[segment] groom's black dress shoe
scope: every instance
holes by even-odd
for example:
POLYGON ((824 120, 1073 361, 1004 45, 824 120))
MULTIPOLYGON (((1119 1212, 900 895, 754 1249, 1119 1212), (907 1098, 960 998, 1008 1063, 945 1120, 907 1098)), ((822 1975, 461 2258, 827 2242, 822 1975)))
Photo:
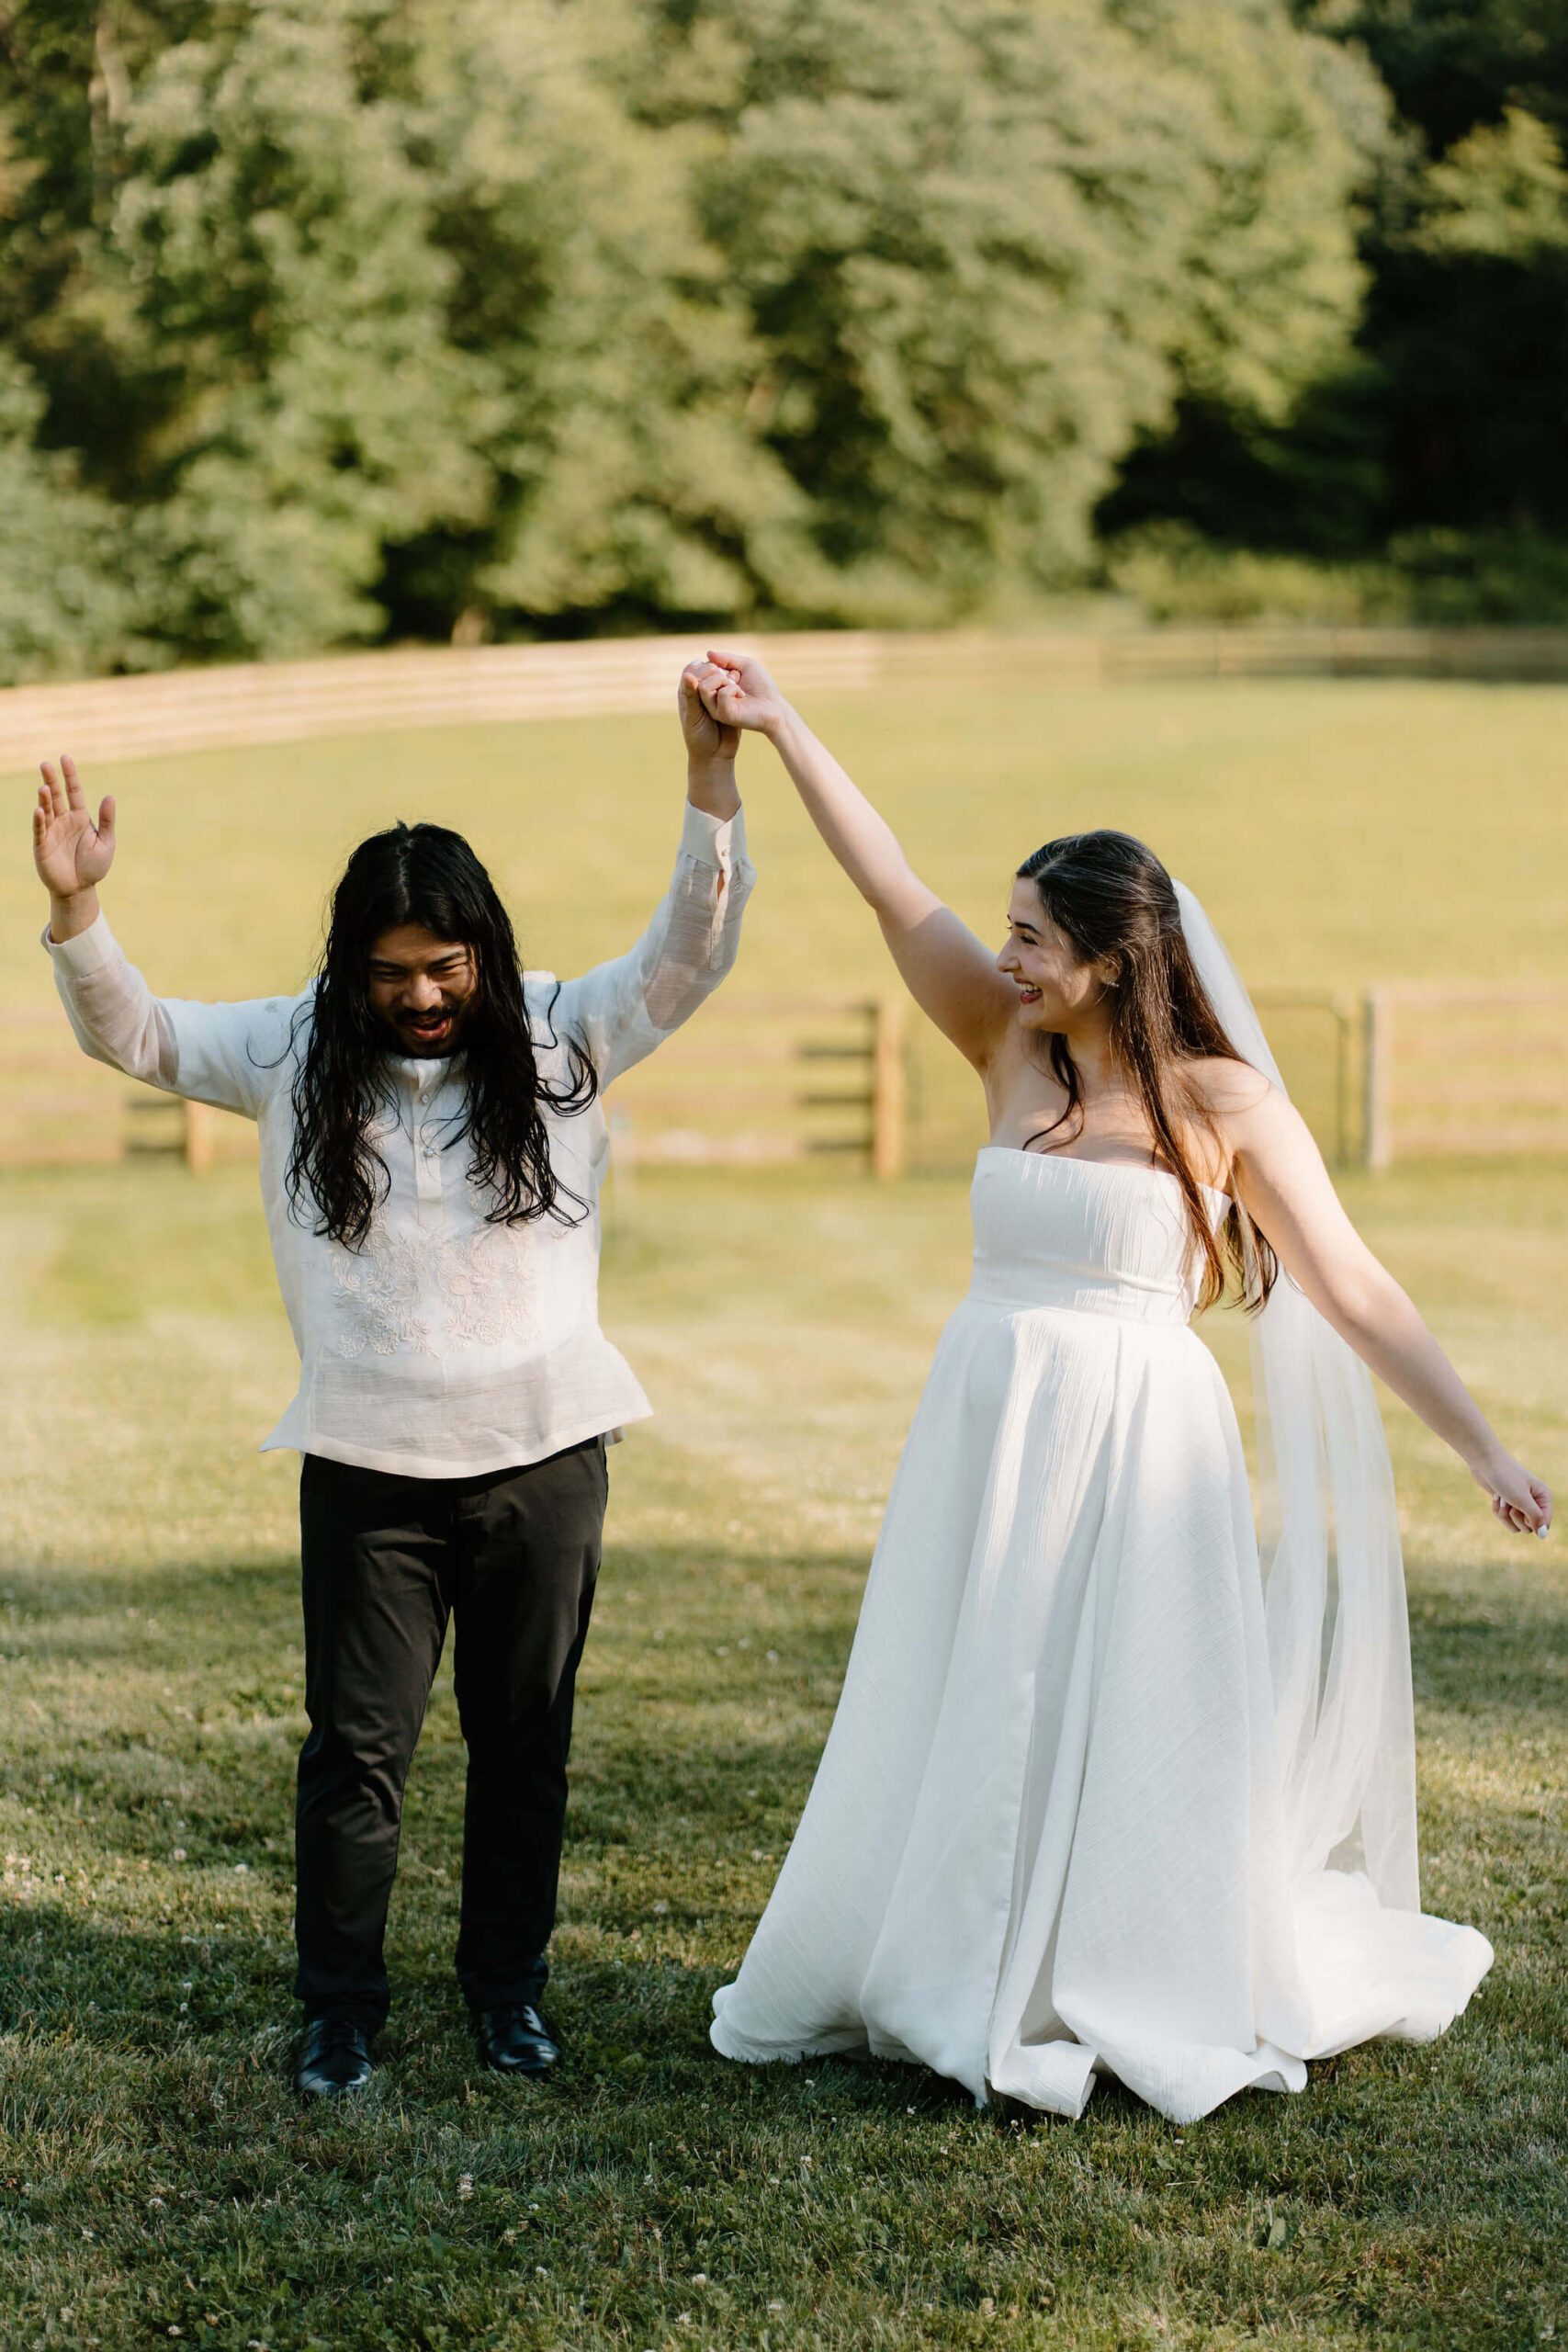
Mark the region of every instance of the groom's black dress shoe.
POLYGON ((296 2091, 311 2098, 333 2098, 361 2086, 371 2077, 372 2066, 367 2032, 351 2018, 327 2017, 308 2021, 294 2079, 296 2091))
POLYGON ((558 2046, 547 2032, 535 2007, 524 2004, 505 2004, 476 2013, 475 2027, 480 2054, 489 2067, 505 2074, 541 2075, 548 2071, 561 2055, 558 2046))

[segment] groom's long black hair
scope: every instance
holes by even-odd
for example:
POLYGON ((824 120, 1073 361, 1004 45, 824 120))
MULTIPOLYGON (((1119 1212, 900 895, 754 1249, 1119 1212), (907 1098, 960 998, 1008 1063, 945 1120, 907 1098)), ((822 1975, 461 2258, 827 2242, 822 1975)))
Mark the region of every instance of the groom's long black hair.
POLYGON ((385 932, 411 923, 473 951, 478 982, 463 1015, 458 1039, 466 1106, 446 1144, 469 1146, 468 1179, 491 1196, 488 1222, 514 1224, 547 1216, 576 1223, 585 1206, 554 1174, 542 1104, 569 1115, 587 1109, 598 1091, 594 1069, 576 1041, 565 1039, 566 1079, 555 1086, 539 1076, 513 926, 484 866, 461 835, 435 824, 399 824, 359 843, 334 890, 306 1044, 293 1083, 294 1133, 286 1178, 292 1215, 317 1233, 353 1249, 363 1245, 390 1181, 386 1165, 368 1137, 371 1121, 389 1098, 383 1063, 388 1037, 369 1001, 367 984, 371 944, 385 932))
MULTIPOLYGON (((1203 1275, 1199 1305, 1216 1304, 1234 1271, 1250 1310, 1265 1304, 1279 1272, 1275 1253, 1261 1234, 1247 1227, 1234 1203, 1224 1222, 1222 1249, 1183 1131, 1193 1125, 1213 1130, 1214 1122, 1180 1069, 1185 1060, 1210 1057, 1241 1061, 1193 963, 1182 927, 1179 902, 1167 868, 1145 844, 1118 831, 1102 830, 1052 840, 1023 862, 1017 875, 1034 883, 1046 914, 1066 936, 1082 962, 1111 965, 1110 1004, 1111 1050, 1140 1096, 1161 1160, 1180 1185, 1203 1275)), ((1082 1131, 1082 1084, 1065 1036, 1055 1032, 1049 1036, 1050 1068, 1068 1098, 1060 1117, 1029 1141, 1044 1141, 1066 1125, 1066 1142, 1082 1131)))

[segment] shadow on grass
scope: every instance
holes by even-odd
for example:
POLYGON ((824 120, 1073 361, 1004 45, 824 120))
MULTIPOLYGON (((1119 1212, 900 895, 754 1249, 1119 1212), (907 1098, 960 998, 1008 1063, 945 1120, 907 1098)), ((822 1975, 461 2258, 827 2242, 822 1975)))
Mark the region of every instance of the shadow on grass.
MULTIPOLYGON (((275 2032, 291 2021, 291 1819, 301 1663, 277 1647, 298 1626, 293 1565, 262 1558, 204 1572, 183 1566, 136 1576, 8 1567, 3 1583, 46 1679, 28 1676, 0 1752, 0 1789, 21 1807, 6 1836, 35 1858, 30 1900, 0 1900, 0 2018, 7 2030, 145 2052, 275 2032)), ((757 1560, 707 1545, 627 1546, 611 1564, 637 1579, 642 1608, 608 1611, 590 1646, 598 1677, 580 1704, 552 2009, 571 2053, 563 2083, 712 2079, 706 2033, 710 1993, 733 1973, 788 1847, 826 1736, 864 1566, 859 1554, 757 1560), (777 1654, 735 1647, 738 1630, 761 1622, 777 1654)), ((471 2065, 450 1964, 457 1929, 466 1754, 444 1674, 412 1773, 389 1941, 397 2003, 387 2046, 459 2071, 471 2065)), ((1541 1589, 1524 1606, 1422 1594, 1412 1607, 1417 1688, 1422 1702, 1512 1733, 1559 1730, 1568 1667, 1568 1611, 1541 1589)), ((1466 1789, 1464 1815, 1442 1826, 1457 1909, 1506 1939, 1557 1923, 1536 1829, 1509 1826, 1504 1800, 1466 1789)))
POLYGON ((1417 1701, 1468 1713, 1505 1713, 1516 1728, 1532 1720, 1556 1730, 1562 1724, 1568 1697, 1568 1611, 1553 1594, 1541 1590, 1523 1605, 1515 1593, 1493 1607, 1479 1602, 1472 1595, 1412 1594, 1410 1609, 1413 1672, 1417 1701))
POLYGON ((51 2041, 66 2038, 101 2049, 163 2056, 175 2045, 257 2032, 288 2015, 287 1990, 293 1957, 271 1939, 216 1919, 197 1927, 175 1922, 99 1928, 62 1904, 0 1900, 0 2031, 51 2041))
MULTIPOLYGON (((127 2065, 152 2100, 166 2098, 170 2075, 181 2079, 199 2108, 203 2090, 245 2084, 288 2087, 299 2018, 288 1991, 292 1957, 217 1926, 197 1934, 171 1928, 96 1931, 56 1905, 0 1905, 0 2032, 9 2038, 7 2070, 16 2097, 71 2075, 77 2095, 90 2097, 96 2067, 122 2083, 127 2065)), ((739 2068, 717 2059, 706 2039, 712 1993, 724 1973, 660 1956, 647 1961, 558 1966, 546 2001, 565 2052, 548 2082, 525 2088, 557 2113, 633 2098, 716 2096, 762 2123, 772 2114, 970 2116, 969 2094, 923 2067, 856 2058, 826 2058, 805 2064, 739 2068)), ((455 1984, 422 1974, 405 1984, 376 2049, 381 2094, 441 2104, 471 2097, 480 2085, 499 2098, 520 2088, 484 2075, 455 1984)), ((1105 2116, 1147 2114, 1112 2085, 1105 2116)), ((997 2108, 989 2120, 1003 2131, 1025 2110, 997 2108)))

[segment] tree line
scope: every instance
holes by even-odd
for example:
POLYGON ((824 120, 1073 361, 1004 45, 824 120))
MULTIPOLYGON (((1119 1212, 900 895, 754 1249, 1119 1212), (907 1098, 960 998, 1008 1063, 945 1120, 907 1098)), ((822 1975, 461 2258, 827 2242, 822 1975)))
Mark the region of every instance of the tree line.
POLYGON ((702 623, 894 625, 1025 616, 1061 596, 1120 588, 1153 609, 1392 609, 1528 618, 1568 614, 1568 24, 1557 0, 0 0, 0 677, 16 678, 302 653, 344 643, 567 635, 702 623))

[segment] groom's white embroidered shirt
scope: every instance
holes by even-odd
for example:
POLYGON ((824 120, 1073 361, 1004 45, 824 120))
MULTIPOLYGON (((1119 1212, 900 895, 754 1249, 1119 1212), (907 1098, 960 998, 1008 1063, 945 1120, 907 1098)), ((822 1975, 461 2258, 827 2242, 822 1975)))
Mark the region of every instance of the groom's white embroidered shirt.
MULTIPOLYGON (((362 1250, 344 1250, 291 1215, 284 1180, 293 1134, 292 1085, 310 1018, 310 993, 221 1005, 154 998, 100 917, 85 933, 51 946, 58 987, 77 1037, 88 1054, 167 1091, 246 1114, 259 1125, 263 1198, 278 1278, 302 1364, 299 1393, 263 1448, 291 1448, 366 1467, 423 1477, 462 1476, 529 1463, 651 1412, 641 1387, 598 1323, 599 1189, 608 1163, 608 1126, 600 1102, 574 1117, 543 1107, 557 1180, 589 1205, 580 1223, 486 1224, 487 1198, 467 1181, 468 1148, 454 1138, 463 1114, 461 1061, 386 1060, 387 1100, 370 1136, 388 1170, 390 1190, 362 1250)), ((604 1088, 695 1011, 734 964, 743 909, 754 881, 740 816, 720 823, 689 805, 672 883, 643 937, 628 954, 561 985, 548 973, 525 976, 540 1077, 558 1082, 570 1076, 565 1038, 581 1041, 604 1088)))

